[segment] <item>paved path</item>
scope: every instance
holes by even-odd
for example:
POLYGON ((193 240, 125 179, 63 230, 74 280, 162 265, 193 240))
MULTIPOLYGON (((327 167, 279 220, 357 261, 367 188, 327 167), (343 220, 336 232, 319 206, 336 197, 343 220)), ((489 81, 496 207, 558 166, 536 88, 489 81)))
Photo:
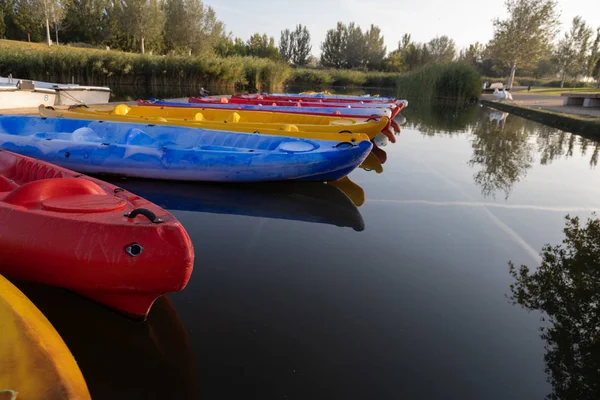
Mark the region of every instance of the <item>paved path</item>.
MULTIPOLYGON (((546 95, 537 93, 517 92, 512 93, 514 104, 526 106, 534 108, 543 109, 559 113, 572 114, 590 117, 600 118, 600 108, 584 108, 581 106, 563 106, 564 97, 553 95, 546 95)), ((481 96, 481 99, 492 101, 497 100, 496 98, 491 95, 486 94, 481 96)))

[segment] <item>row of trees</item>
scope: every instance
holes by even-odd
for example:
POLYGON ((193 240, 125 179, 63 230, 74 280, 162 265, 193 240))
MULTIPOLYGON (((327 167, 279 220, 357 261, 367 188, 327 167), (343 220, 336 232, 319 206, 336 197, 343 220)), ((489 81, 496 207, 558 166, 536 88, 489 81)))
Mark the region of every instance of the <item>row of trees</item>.
MULTIPOLYGON (((156 53, 215 54, 222 56, 252 56, 282 60, 298 65, 317 65, 317 61, 312 55, 311 36, 306 26, 299 25, 293 30, 282 30, 278 46, 273 37, 257 33, 245 41, 226 32, 224 23, 217 19, 215 11, 200 0, 0 0, 0 37, 21 40, 41 41, 46 37, 49 44, 51 35, 57 42, 84 43, 94 46, 104 45, 123 50, 144 52, 148 49, 156 53)), ((430 64, 458 60, 475 66, 483 76, 500 77, 508 76, 511 86, 518 68, 521 76, 544 77, 558 74, 563 85, 568 77, 596 76, 600 75, 600 27, 595 31, 580 17, 574 18, 571 28, 557 42, 558 28, 558 12, 555 0, 506 0, 508 17, 494 20, 494 38, 485 45, 477 42, 458 52, 454 41, 447 36, 436 37, 425 43, 413 42, 409 33, 405 34, 399 42, 397 48, 388 53, 380 27, 372 25, 365 31, 355 23, 338 22, 336 28, 328 30, 321 46, 320 64, 325 67, 409 72, 430 64)))
POLYGON ((321 64, 326 67, 341 68, 360 68, 374 70, 381 69, 387 49, 384 43, 384 38, 381 34, 380 28, 372 24, 369 29, 363 33, 361 27, 352 22, 347 25, 339 21, 335 29, 328 30, 324 41, 321 45, 321 64))

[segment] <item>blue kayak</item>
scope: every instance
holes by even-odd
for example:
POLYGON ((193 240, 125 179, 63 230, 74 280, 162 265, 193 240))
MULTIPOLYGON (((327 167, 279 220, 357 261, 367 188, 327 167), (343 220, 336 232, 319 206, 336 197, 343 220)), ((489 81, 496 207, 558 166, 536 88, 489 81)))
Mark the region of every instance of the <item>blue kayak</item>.
POLYGON ((151 99, 147 102, 138 101, 138 105, 150 106, 177 107, 185 107, 215 109, 225 109, 275 112, 330 116, 353 118, 373 118, 384 117, 391 118, 392 112, 390 108, 367 108, 337 107, 307 107, 285 106, 258 105, 246 104, 210 103, 194 103, 174 102, 151 99))
POLYGON ((83 173, 98 173, 157 179, 198 181, 239 182, 298 180, 331 181, 344 177, 362 163, 372 148, 371 141, 365 140, 356 143, 306 139, 301 138, 157 125, 24 116, 0 116, 0 148, 56 164, 83 173))

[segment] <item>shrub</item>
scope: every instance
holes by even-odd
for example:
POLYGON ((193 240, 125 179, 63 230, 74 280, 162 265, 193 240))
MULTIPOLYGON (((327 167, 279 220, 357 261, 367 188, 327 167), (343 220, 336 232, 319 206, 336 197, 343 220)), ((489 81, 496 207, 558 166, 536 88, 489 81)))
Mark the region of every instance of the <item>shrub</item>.
POLYGON ((463 101, 476 101, 481 93, 482 84, 480 76, 472 66, 457 62, 442 64, 434 64, 423 68, 417 71, 400 76, 397 81, 398 93, 399 97, 416 99, 428 101, 434 99, 449 99, 463 101))

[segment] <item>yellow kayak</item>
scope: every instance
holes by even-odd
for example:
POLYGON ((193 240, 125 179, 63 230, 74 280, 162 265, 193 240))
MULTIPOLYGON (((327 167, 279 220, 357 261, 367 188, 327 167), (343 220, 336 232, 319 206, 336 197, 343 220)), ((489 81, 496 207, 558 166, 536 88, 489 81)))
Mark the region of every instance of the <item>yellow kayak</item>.
POLYGON ((75 360, 60 336, 47 319, 25 295, 4 277, 0 276, 0 392, 6 396, 10 394, 19 400, 61 400, 90 399, 88 388, 75 360))
POLYGON ((115 107, 108 106, 102 106, 90 108, 82 106, 71 107, 67 110, 55 110, 51 107, 40 107, 41 116, 128 122, 134 122, 159 124, 253 133, 257 131, 264 134, 292 136, 328 140, 323 134, 334 134, 332 140, 339 140, 339 133, 362 133, 372 139, 388 125, 388 118, 355 119, 320 116, 249 111, 243 110, 225 110, 179 107, 131 106, 122 104, 115 107))

